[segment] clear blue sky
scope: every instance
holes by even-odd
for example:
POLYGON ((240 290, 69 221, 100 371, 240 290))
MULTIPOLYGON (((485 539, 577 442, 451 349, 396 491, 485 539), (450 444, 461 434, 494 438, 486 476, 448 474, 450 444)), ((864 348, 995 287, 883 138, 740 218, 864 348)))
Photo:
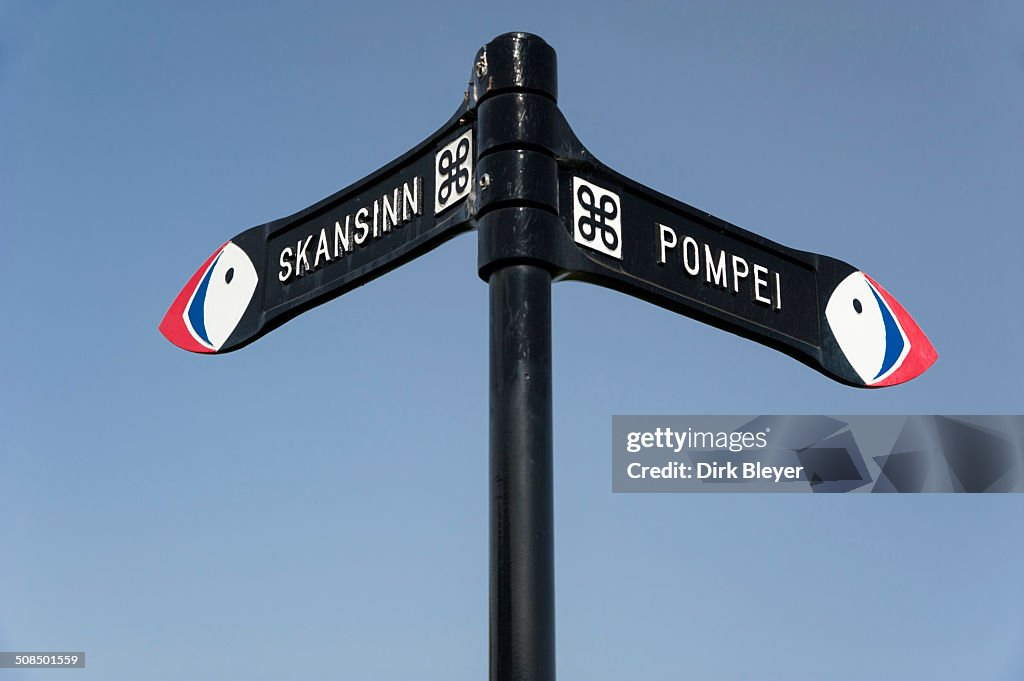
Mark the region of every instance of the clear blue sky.
MULTIPOLYGON (((458 105, 476 48, 500 32, 538 32, 559 51, 562 107, 581 139, 607 164, 642 182, 792 247, 834 255, 861 267, 895 294, 934 342, 940 359, 925 376, 905 386, 865 392, 841 386, 779 353, 615 293, 581 284, 556 284, 554 304, 558 676, 567 680, 1018 680, 1024 677, 1024 496, 612 495, 609 471, 612 413, 1022 413, 1021 302, 1021 192, 1024 175, 1024 15, 1015 3, 567 3, 83 3, 0 1, 0 224, 4 268, 0 414, 0 650, 86 650, 88 669, 64 674, 85 681, 321 678, 454 681, 485 678, 487 667, 487 290, 476 274, 476 236, 468 234, 400 270, 301 317, 239 353, 213 358, 185 354, 162 339, 156 325, 187 277, 223 240, 246 228, 298 210, 386 163, 432 132, 458 105)), ((55 672, 0 671, 0 680, 50 678, 55 672)))

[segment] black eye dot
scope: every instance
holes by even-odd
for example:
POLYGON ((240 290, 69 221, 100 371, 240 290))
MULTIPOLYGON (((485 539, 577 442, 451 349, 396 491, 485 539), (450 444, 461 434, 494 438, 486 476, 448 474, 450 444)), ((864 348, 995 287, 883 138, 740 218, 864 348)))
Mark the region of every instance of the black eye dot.
POLYGON ((862 303, 856 297, 853 301, 853 307, 857 314, 862 313, 863 309, 862 303))
MULTIPOLYGON (((225 283, 230 284, 233 278, 234 274, 234 268, 229 268, 225 274, 225 283)), ((859 305, 855 300, 855 305, 859 305)))

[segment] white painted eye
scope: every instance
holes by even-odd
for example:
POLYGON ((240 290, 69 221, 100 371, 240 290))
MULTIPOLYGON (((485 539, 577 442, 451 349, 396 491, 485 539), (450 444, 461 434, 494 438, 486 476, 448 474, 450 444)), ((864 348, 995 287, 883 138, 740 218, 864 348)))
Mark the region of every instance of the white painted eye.
POLYGON ((834 336, 850 364, 866 385, 876 382, 893 369, 891 357, 894 350, 898 357, 904 349, 902 331, 884 302, 862 272, 854 272, 844 279, 832 293, 826 306, 825 315, 834 336))
POLYGON ((227 243, 213 267, 207 290, 204 308, 205 325, 209 341, 218 351, 234 330, 248 306, 257 285, 258 277, 254 266, 244 251, 232 243, 227 243))

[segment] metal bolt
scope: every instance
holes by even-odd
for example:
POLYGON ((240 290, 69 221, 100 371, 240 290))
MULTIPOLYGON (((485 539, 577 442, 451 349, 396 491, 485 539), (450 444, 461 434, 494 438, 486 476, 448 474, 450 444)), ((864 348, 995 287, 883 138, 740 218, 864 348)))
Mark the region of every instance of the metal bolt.
POLYGON ((484 173, 479 179, 479 185, 481 189, 485 189, 489 187, 491 180, 488 174, 484 173))

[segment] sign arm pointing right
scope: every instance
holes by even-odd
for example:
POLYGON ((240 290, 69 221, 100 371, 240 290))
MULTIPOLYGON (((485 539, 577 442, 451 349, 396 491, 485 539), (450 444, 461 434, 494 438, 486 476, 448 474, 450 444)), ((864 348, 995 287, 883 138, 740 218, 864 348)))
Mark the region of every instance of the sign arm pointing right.
POLYGON ((585 281, 623 292, 782 351, 833 379, 852 386, 876 388, 904 383, 923 373, 938 358, 932 344, 900 303, 879 283, 855 267, 834 258, 786 247, 633 181, 600 162, 582 145, 558 110, 555 154, 559 164, 559 215, 565 231, 557 236, 562 279, 585 281))

